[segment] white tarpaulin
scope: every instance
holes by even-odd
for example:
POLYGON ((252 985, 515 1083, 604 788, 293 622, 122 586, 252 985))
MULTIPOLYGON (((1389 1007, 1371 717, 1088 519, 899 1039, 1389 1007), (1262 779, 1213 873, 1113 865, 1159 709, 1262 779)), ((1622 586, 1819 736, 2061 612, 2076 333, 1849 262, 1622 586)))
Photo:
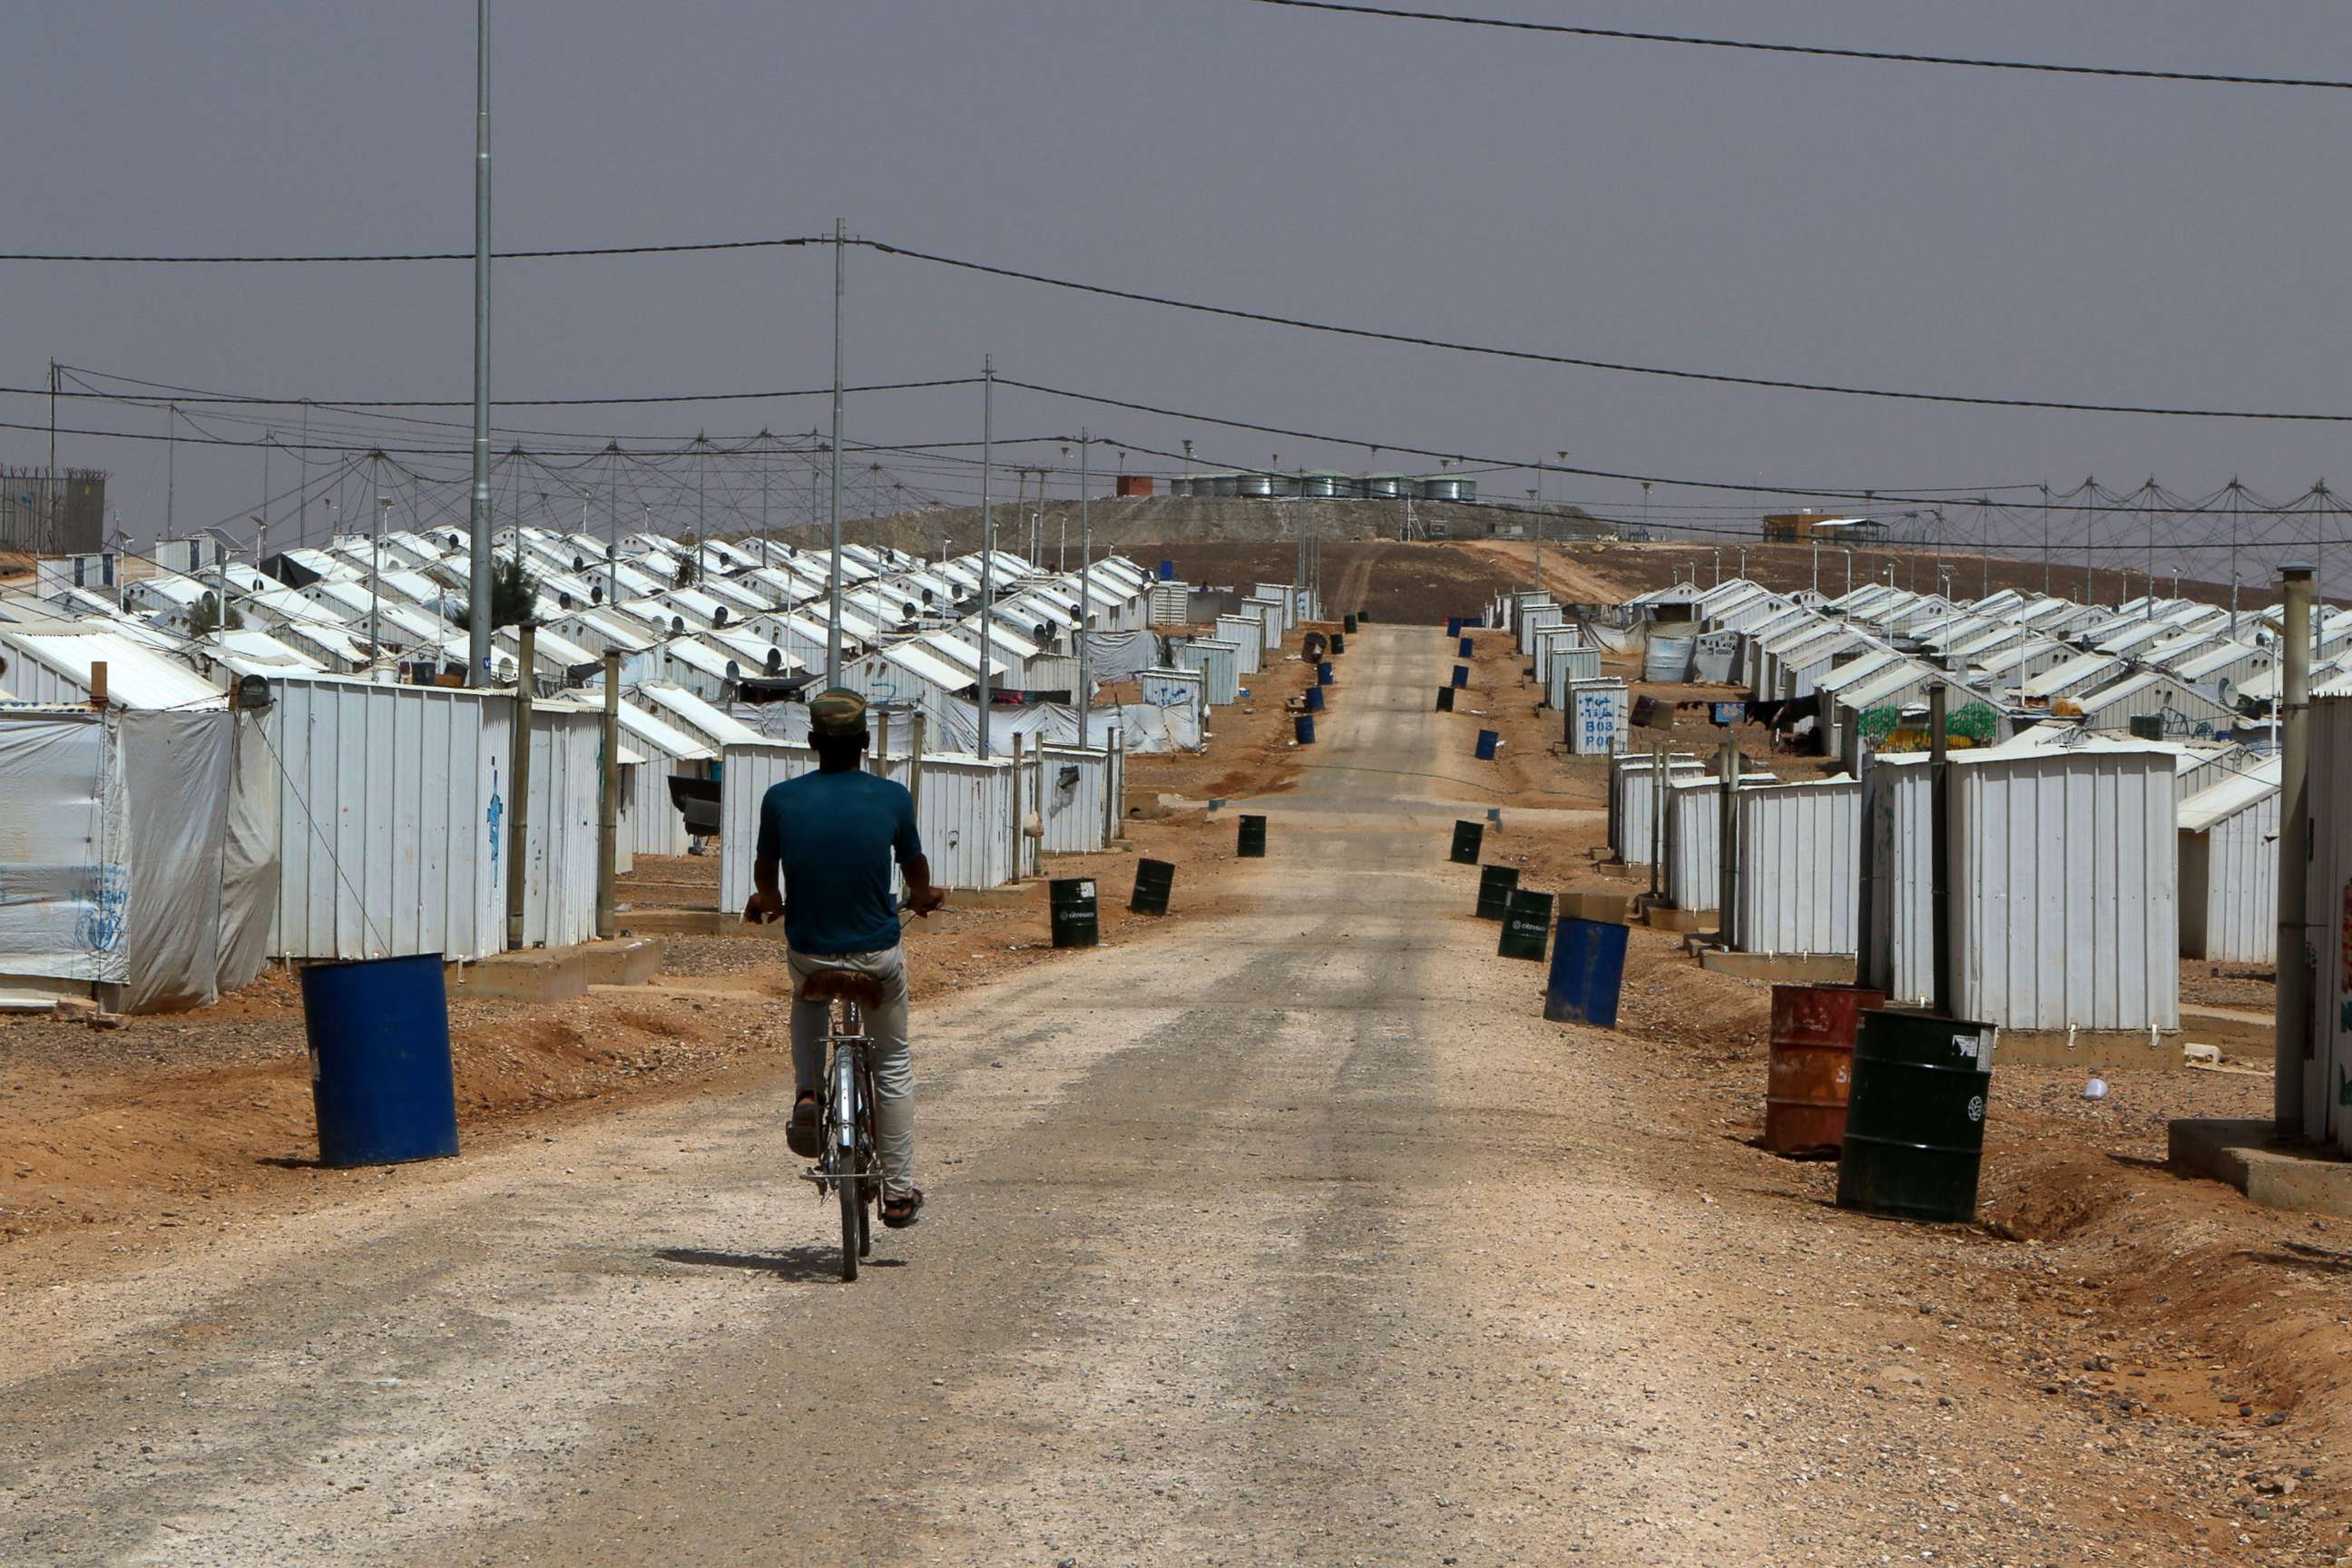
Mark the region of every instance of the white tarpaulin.
POLYGON ((0 973, 120 986, 119 1005, 127 1012, 150 1012, 207 1005, 257 974, 275 900, 275 793, 267 752, 250 718, 218 709, 148 711, 25 710, 0 720, 0 973))
POLYGON ((1092 678, 1099 683, 1129 679, 1144 670, 1162 662, 1160 637, 1148 630, 1108 632, 1096 630, 1085 635, 1092 678))
POLYGON ((1203 728, 1205 677, 1199 671, 1152 669, 1142 672, 1139 678, 1142 700, 1148 706, 1181 710, 1195 734, 1203 728))

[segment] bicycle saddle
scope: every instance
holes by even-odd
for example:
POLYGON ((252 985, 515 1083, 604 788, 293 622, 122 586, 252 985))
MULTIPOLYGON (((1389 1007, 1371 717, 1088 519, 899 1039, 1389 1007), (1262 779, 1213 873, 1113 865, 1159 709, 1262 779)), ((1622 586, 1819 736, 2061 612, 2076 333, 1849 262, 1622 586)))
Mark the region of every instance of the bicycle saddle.
POLYGON ((815 971, 801 982, 797 996, 804 1001, 845 1000, 869 1010, 880 1008, 884 1000, 884 984, 878 977, 848 969, 824 968, 815 971))

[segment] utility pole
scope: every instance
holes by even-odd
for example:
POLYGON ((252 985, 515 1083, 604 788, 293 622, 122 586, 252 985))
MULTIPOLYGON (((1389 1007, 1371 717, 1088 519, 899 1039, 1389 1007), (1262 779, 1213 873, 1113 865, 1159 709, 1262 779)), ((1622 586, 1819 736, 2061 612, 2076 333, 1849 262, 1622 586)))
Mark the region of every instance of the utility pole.
POLYGON ((2042 549, 2044 574, 2042 592, 2045 598, 2052 595, 2051 508, 2050 489, 2046 482, 2038 487, 2042 497, 2042 549))
MULTIPOLYGON (((826 686, 837 686, 841 680, 843 589, 841 497, 841 460, 843 432, 843 303, 845 289, 843 223, 837 217, 834 245, 835 261, 830 513, 831 587, 827 640, 826 686)), ((982 718, 982 732, 985 737, 985 717, 982 718)), ((985 693, 985 670, 983 667, 983 697, 985 693)))
POLYGON ((1091 615, 1090 595, 1090 432, 1082 426, 1078 442, 1080 456, 1079 501, 1081 528, 1080 609, 1077 690, 1077 745, 1087 745, 1091 707, 1091 657, 1086 625, 1091 615))
POLYGON ((49 363, 48 388, 48 457, 42 508, 47 516, 41 549, 54 552, 58 546, 59 515, 59 494, 57 462, 57 405, 59 374, 58 363, 53 358, 49 363))
POLYGON ((2312 1038, 2310 1010, 2312 994, 2305 868, 2309 860, 2308 722, 2314 568, 2299 561, 2283 566, 2281 729, 2281 785, 2277 871, 2276 1000, 2274 1044, 2274 1116, 2279 1134, 2295 1138, 2304 1132, 2304 1082, 2312 1038))
POLYGON ((618 468, 620 455, 617 440, 608 442, 607 451, 612 459, 614 479, 608 503, 608 546, 606 605, 617 606, 619 597, 617 574, 619 549, 618 515, 620 504, 618 468))
POLYGON ((167 497, 165 533, 167 537, 176 538, 175 510, 175 467, 177 415, 175 405, 167 405, 167 497))
MULTIPOLYGON (((389 495, 378 493, 375 512, 375 525, 371 552, 369 629, 372 661, 380 647, 381 561, 383 531, 394 502, 389 495)), ((378 483, 381 487, 381 470, 379 466, 378 483)))
MULTIPOLYGON (((992 685, 990 668, 992 644, 994 531, 992 485, 992 354, 983 356, 983 453, 981 480, 982 522, 982 556, 979 703, 977 716, 977 751, 983 762, 991 757, 990 724, 992 685)), ((1017 875, 1019 823, 1015 820, 1015 869, 1017 875)))
POLYGON ((595 930, 599 940, 611 940, 616 933, 615 877, 617 862, 617 821, 619 782, 619 650, 608 648, 603 656, 603 707, 600 812, 599 816, 595 930))
POLYGON ((478 0, 478 44, 472 468, 469 510, 471 574, 469 586, 468 647, 468 685, 487 685, 492 673, 491 579, 492 569, 489 418, 491 371, 490 328, 491 227, 490 0, 478 0))
POLYGON ((1532 591, 1540 593, 1543 588, 1542 553, 1543 539, 1540 478, 1541 468, 1538 466, 1538 484, 1528 491, 1530 500, 1531 522, 1534 540, 1532 591))

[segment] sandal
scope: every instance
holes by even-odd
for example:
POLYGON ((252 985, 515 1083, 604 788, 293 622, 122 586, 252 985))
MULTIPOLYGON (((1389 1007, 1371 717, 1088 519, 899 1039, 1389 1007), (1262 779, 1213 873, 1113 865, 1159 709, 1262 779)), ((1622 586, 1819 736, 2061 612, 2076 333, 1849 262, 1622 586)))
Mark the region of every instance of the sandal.
POLYGON ((818 1102, 813 1090, 803 1092, 793 1107, 787 1132, 788 1146, 794 1154, 805 1158, 814 1158, 820 1151, 820 1121, 818 1102))
POLYGON ((917 1224, 925 1201, 924 1194, 918 1188, 902 1196, 887 1197, 881 1206, 881 1216, 886 1226, 892 1228, 907 1228, 917 1224))

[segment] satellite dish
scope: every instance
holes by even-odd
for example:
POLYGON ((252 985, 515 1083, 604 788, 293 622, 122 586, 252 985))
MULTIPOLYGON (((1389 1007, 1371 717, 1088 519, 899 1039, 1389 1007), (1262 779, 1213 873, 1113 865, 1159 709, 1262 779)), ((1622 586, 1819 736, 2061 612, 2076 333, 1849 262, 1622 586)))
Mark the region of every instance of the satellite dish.
POLYGON ((714 622, 714 626, 723 626, 727 625, 729 620, 729 611, 722 605, 715 612, 714 622))
POLYGON ((270 685, 266 678, 257 674, 247 674, 239 678, 237 685, 237 706, 244 710, 257 710, 268 708, 273 700, 270 685))
POLYGON ((740 666, 736 660, 729 659, 726 666, 726 675, 730 680, 739 679, 740 674, 740 666))

